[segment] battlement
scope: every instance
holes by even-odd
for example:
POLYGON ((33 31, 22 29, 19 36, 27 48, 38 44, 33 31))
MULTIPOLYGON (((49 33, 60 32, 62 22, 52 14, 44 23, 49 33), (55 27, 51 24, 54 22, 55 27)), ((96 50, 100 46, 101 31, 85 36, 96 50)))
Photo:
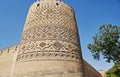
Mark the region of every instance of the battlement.
POLYGON ((14 63, 15 56, 18 50, 19 50, 18 45, 14 45, 16 46, 13 46, 0 50, 0 67, 1 65, 0 70, 0 77, 10 77, 11 73, 14 63))
POLYGON ((17 52, 18 50, 18 45, 14 45, 16 46, 7 47, 9 48, 5 48, 1 50, 0 51, 0 56, 4 55, 13 54, 17 52))

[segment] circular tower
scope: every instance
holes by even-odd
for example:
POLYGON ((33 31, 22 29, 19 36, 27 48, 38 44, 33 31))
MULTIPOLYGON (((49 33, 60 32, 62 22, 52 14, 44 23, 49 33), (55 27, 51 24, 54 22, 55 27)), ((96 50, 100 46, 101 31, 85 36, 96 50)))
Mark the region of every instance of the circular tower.
POLYGON ((37 1, 30 6, 29 12, 27 16, 25 26, 24 28, 21 42, 19 46, 19 50, 17 56, 15 70, 14 77, 83 77, 82 68, 82 58, 80 46, 78 33, 77 26, 73 9, 69 6, 63 2, 59 0, 39 0, 37 1))

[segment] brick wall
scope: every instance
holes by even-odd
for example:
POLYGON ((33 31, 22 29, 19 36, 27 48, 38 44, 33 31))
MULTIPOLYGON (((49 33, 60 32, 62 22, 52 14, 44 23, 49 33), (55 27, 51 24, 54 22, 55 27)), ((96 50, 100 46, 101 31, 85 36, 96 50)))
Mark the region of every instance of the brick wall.
POLYGON ((100 73, 96 70, 88 63, 84 60, 83 62, 84 72, 84 77, 102 77, 100 73))
POLYGON ((17 52, 18 49, 17 46, 12 46, 14 47, 5 48, 7 49, 0 50, 0 77, 9 77, 12 71, 13 65, 14 62, 12 61, 14 61, 13 58, 14 57, 16 52, 17 52))

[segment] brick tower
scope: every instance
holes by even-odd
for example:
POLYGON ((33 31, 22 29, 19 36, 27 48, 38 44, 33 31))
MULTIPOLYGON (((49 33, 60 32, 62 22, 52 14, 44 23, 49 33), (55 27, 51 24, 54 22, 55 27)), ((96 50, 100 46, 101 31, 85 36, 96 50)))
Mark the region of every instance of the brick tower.
POLYGON ((16 59, 14 75, 13 77, 83 77, 82 64, 82 58, 79 40, 78 31, 75 18, 74 12, 72 8, 70 6, 59 0, 38 0, 32 4, 29 10, 29 12, 26 19, 25 26, 23 32, 22 38, 17 55, 17 59, 16 59))

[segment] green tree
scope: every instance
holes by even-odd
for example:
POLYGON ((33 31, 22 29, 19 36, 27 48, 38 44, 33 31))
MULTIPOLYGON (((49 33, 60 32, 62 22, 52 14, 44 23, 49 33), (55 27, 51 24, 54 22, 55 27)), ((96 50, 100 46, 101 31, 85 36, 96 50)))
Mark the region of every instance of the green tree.
POLYGON ((120 65, 120 27, 118 26, 114 26, 110 24, 106 24, 108 25, 101 25, 99 28, 99 32, 93 36, 93 40, 91 44, 90 42, 88 45, 88 50, 89 48, 90 52, 92 52, 93 58, 97 60, 100 60, 100 56, 103 55, 103 58, 105 58, 107 62, 111 62, 111 61, 115 63, 119 63, 120 65))
POLYGON ((120 77, 120 64, 115 64, 112 68, 108 70, 106 74, 107 74, 108 77, 120 77))

